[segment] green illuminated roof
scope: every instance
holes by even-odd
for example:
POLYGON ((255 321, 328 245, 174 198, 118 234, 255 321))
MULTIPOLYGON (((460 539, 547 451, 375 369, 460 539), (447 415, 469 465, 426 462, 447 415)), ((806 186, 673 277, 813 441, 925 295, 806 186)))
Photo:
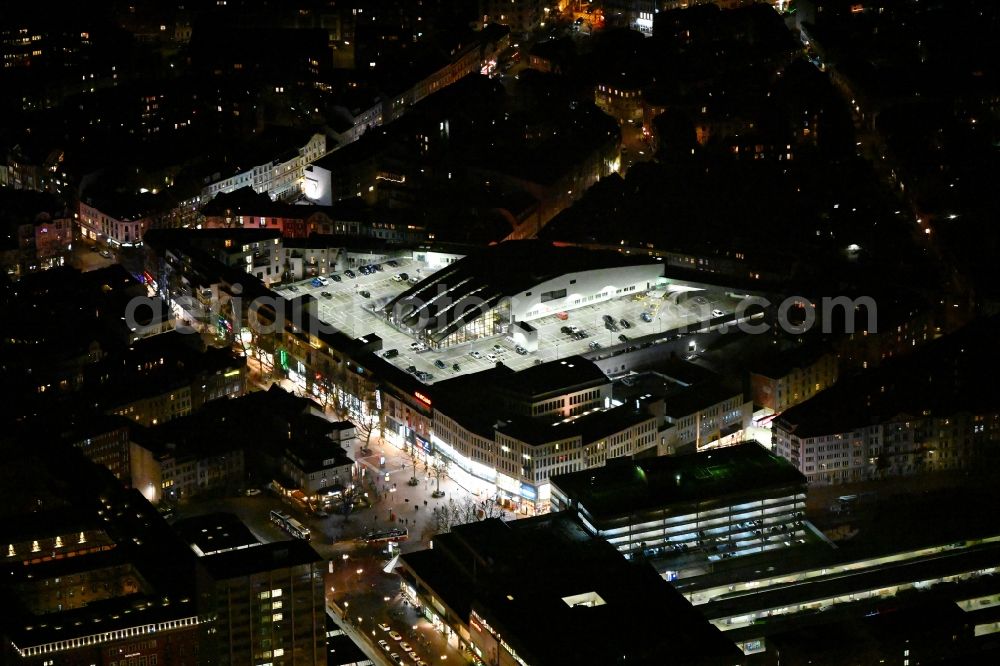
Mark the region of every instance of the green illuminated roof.
POLYGON ((587 513, 598 519, 608 519, 630 513, 666 508, 673 504, 698 502, 742 494, 750 495, 779 486, 800 485, 804 487, 806 482, 802 474, 783 458, 770 452, 757 443, 748 443, 688 455, 659 457, 632 461, 611 461, 606 467, 554 476, 551 481, 572 501, 578 502, 587 513))

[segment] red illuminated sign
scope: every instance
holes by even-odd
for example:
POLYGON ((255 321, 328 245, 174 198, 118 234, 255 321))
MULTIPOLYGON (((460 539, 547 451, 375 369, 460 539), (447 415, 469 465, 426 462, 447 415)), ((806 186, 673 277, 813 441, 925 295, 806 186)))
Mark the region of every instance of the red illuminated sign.
POLYGON ((418 400, 422 402, 428 406, 431 406, 432 402, 430 398, 420 392, 415 392, 414 395, 418 400))

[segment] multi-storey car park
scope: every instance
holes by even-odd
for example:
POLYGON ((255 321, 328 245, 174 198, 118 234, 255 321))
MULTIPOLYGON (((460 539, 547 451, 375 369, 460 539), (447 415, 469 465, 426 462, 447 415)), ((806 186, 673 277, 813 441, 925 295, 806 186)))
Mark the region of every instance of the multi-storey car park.
POLYGON ((590 532, 605 539, 628 556, 645 556, 663 559, 672 578, 689 571, 703 571, 711 563, 798 545, 806 541, 809 529, 804 520, 806 481, 802 474, 783 459, 770 453, 755 442, 697 453, 636 460, 609 461, 605 467, 559 475, 552 478, 552 508, 573 510, 590 532))

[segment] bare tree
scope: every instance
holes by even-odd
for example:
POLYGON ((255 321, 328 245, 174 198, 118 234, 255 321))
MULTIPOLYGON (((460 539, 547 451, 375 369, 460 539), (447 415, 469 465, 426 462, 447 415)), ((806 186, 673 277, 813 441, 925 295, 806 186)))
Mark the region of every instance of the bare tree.
POLYGON ((343 517, 343 522, 349 522, 351 513, 353 512, 355 495, 357 491, 354 486, 344 489, 341 499, 342 501, 339 511, 343 517))
POLYGON ((492 499, 478 500, 468 497, 457 502, 453 499, 449 499, 448 503, 433 509, 434 523, 435 532, 439 534, 449 532, 455 526, 493 518, 502 518, 506 515, 502 508, 492 499))
POLYGON ((443 497, 445 493, 441 491, 440 487, 441 479, 447 476, 448 471, 450 467, 450 462, 448 459, 437 456, 433 463, 432 468, 436 481, 436 488, 431 497, 438 498, 443 497))
POLYGON ((411 477, 408 483, 411 486, 415 486, 419 485, 419 481, 416 475, 416 468, 418 460, 418 455, 416 445, 414 442, 409 445, 409 453, 411 461, 412 471, 411 477))
POLYGON ((376 428, 376 418, 374 414, 370 412, 366 413, 354 419, 359 436, 359 440, 363 442, 361 451, 366 453, 370 451, 369 447, 373 433, 376 428))

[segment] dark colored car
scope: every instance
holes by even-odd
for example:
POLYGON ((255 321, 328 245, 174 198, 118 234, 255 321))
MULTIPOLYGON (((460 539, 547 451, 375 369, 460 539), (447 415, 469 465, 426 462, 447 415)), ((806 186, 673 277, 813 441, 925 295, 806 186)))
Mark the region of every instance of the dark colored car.
POLYGON ((573 330, 568 326, 564 326, 560 328, 561 332, 567 335, 573 335, 573 330))
POLYGON ((453 363, 452 367, 453 371, 457 372, 461 371, 461 367, 460 367, 459 363, 455 362, 457 363, 453 363))
POLYGON ((645 322, 649 323, 653 321, 653 315, 648 312, 643 312, 640 316, 641 319, 645 322))
POLYGON ((528 352, 525 348, 519 345, 515 346, 515 352, 520 355, 526 355, 528 352))
POLYGON ((297 286, 293 285, 289 287, 289 290, 293 292, 298 292, 299 290, 297 286))
POLYGON ((324 292, 321 292, 322 297, 323 297, 327 299, 332 299, 333 296, 332 293, 326 291, 322 291, 324 292))
POLYGON ((403 281, 408 281, 409 277, 407 273, 403 272, 399 274, 400 279, 403 281))
POLYGON ((613 317, 609 315, 605 314, 607 315, 603 315, 603 321, 607 324, 613 324, 615 321, 613 317))
POLYGON ((625 343, 629 342, 629 338, 623 334, 622 334, 618 336, 618 340, 622 343, 625 343))
POLYGON ((369 291, 365 290, 362 290, 358 293, 364 298, 370 298, 371 295, 369 291))
POLYGON ((407 367, 406 371, 411 374, 416 374, 418 373, 418 369, 413 365, 407 367))
POLYGON ((391 260, 385 263, 391 267, 395 267, 394 268, 399 266, 398 262, 394 260, 391 260))
POLYGON ((446 365, 442 360, 439 359, 434 361, 434 366, 440 369, 445 369, 446 365))
POLYGON ((390 359, 396 357, 399 353, 397 349, 387 349, 383 354, 383 358, 390 359))
POLYGON ((347 277, 352 278, 352 279, 356 277, 356 274, 351 270, 347 270, 343 272, 347 277))
POLYGON ((589 345, 590 349, 596 350, 601 348, 601 347, 600 343, 596 341, 592 341, 589 345))
POLYGON ((376 271, 380 272, 384 271, 384 267, 380 264, 376 264, 371 267, 376 271))
POLYGON ((335 274, 330 274, 329 278, 336 282, 341 282, 341 278, 340 276, 335 274))
POLYGON ((628 329, 632 326, 630 322, 623 318, 619 321, 620 326, 624 329, 628 329))
POLYGON ((605 322, 605 328, 610 331, 615 332, 619 331, 618 327, 614 321, 609 321, 611 322, 605 322))

